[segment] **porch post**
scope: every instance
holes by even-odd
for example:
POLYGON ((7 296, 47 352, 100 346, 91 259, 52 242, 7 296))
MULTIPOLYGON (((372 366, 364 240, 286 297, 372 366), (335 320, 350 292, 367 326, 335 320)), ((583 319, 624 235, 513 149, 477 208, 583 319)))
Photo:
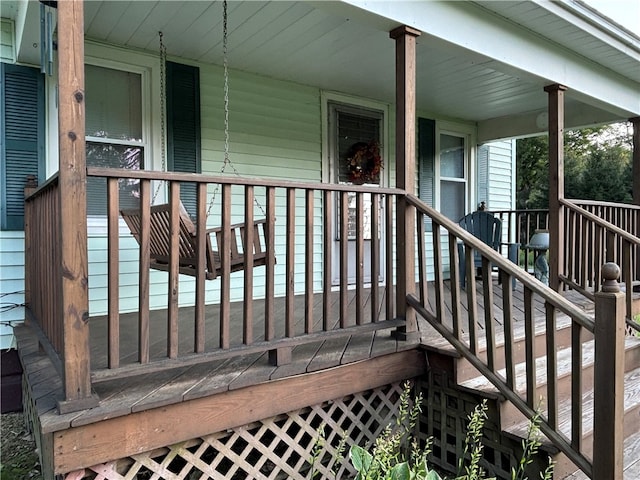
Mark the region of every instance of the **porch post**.
POLYGON ((632 162, 632 197, 634 205, 640 205, 640 117, 634 117, 629 119, 633 126, 633 139, 632 162))
POLYGON ((595 324, 594 403, 593 458, 593 479, 623 479, 624 382, 625 332, 625 295, 620 290, 617 280, 620 274, 620 268, 615 263, 607 263, 601 268, 604 281, 601 290, 595 296, 595 324))
MULTIPOLYGON (((416 103, 415 79, 416 71, 416 38, 420 35, 419 31, 407 26, 400 26, 390 32, 390 37, 396 41, 396 187, 411 193, 415 192, 415 181, 416 157, 415 153, 416 103)), ((397 331, 398 337, 404 339, 417 334, 417 322, 414 310, 407 305, 406 295, 415 292, 415 210, 409 206, 403 197, 397 199, 396 224, 396 317, 406 320, 406 324, 397 331)))
POLYGON ((564 267, 564 212, 560 204, 560 199, 564 198, 564 143, 563 139, 564 129, 564 92, 567 87, 557 84, 545 86, 544 90, 548 93, 549 135, 549 232, 550 236, 549 261, 550 268, 549 281, 549 287, 558 292, 560 288, 560 281, 559 276, 564 267))
POLYGON ((61 293, 62 307, 61 318, 64 342, 62 355, 64 398, 59 404, 60 413, 64 413, 89 407, 98 403, 92 397, 90 376, 89 353, 88 270, 86 206, 85 94, 84 89, 84 31, 83 0, 58 1, 58 38, 59 70, 58 77, 59 99, 59 176, 60 210, 60 261, 62 266, 61 293))

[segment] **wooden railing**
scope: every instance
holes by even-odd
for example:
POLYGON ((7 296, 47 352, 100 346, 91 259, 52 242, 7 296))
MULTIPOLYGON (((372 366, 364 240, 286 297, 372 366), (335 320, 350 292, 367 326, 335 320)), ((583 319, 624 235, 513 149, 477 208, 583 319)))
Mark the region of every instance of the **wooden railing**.
MULTIPOLYGON (((549 226, 549 213, 548 209, 519 209, 517 210, 499 210, 491 211, 491 213, 502 221, 503 229, 507 236, 507 242, 516 243, 520 245, 520 250, 522 254, 519 258, 518 262, 520 266, 526 270, 534 263, 537 252, 527 247, 530 239, 537 230, 548 230, 549 226)), ((507 252, 501 252, 506 255, 507 252)))
POLYGON ((565 264, 559 277, 567 286, 580 292, 593 300, 601 277, 601 266, 606 262, 613 262, 621 266, 622 283, 625 287, 626 305, 626 313, 628 320, 632 319, 634 290, 640 281, 640 206, 561 199, 561 205, 565 212, 565 264))
MULTIPOLYGON (((88 178, 101 178, 107 182, 108 278, 107 292, 108 304, 107 367, 92 369, 92 380, 97 381, 175 366, 194 364, 228 356, 267 351, 273 363, 286 363, 294 346, 326 338, 405 325, 404 321, 394 320, 394 304, 389 276, 393 270, 393 216, 399 191, 392 189, 310 183, 297 183, 244 178, 112 169, 88 168, 88 178), (170 261, 164 270, 168 271, 166 322, 167 326, 166 356, 150 358, 150 280, 149 261, 150 235, 140 235, 137 360, 121 365, 119 346, 122 340, 119 330, 121 316, 119 302, 119 231, 120 224, 118 184, 125 181, 139 184, 140 216, 148 231, 153 182, 164 182, 172 205, 180 201, 180 185, 193 184, 197 193, 195 245, 206 246, 207 217, 211 226, 222 226, 222 238, 229 235, 232 223, 253 223, 254 217, 266 215, 266 235, 262 247, 270 260, 257 275, 247 261, 242 277, 243 303, 241 324, 243 337, 240 343, 233 343, 230 331, 230 275, 223 273, 207 293, 218 298, 219 332, 205 332, 205 283, 204 266, 195 279, 195 332, 193 345, 187 353, 178 335, 178 308, 180 297, 177 262, 170 261), (275 294, 276 281, 280 285, 284 298, 284 329, 276 332, 275 294), (365 264, 369 267, 373 288, 384 268, 387 278, 385 290, 370 288, 369 299, 365 302, 365 264), (264 286, 259 304, 264 311, 257 311, 253 285, 258 274, 264 286), (322 294, 322 322, 314 318, 314 295, 322 294), (355 291, 355 312, 348 304, 348 290, 355 291), (294 306, 294 296, 304 295, 304 308, 294 306), (332 289, 340 290, 336 309, 332 304, 332 289), (337 272, 331 263, 334 254, 339 257, 337 272), (332 286, 332 271, 340 281, 332 286), (364 304, 371 304, 366 319, 364 304), (370 215, 364 219, 365 202, 370 215), (259 326, 254 322, 258 316, 262 319, 259 326), (218 197, 209 204, 214 191, 218 197), (257 199, 261 209, 253 209, 257 199), (217 339, 217 345, 210 345, 213 337, 217 339)), ((246 229, 244 234, 253 235, 253 229, 246 229)))
MULTIPOLYGON (((593 461, 583 453, 582 438, 583 399, 582 386, 587 382, 582 373, 584 334, 595 332, 595 323, 584 312, 488 247, 482 242, 415 197, 408 194, 408 202, 417 212, 417 232, 420 293, 407 296, 407 302, 441 334, 510 401, 526 416, 531 419, 539 408, 543 410, 541 430, 567 457, 592 478, 595 471, 602 472, 602 467, 612 455, 611 450, 601 446, 601 451, 594 451, 593 461), (559 424, 558 361, 557 354, 559 348, 556 330, 556 317, 565 314, 571 321, 571 431, 569 435, 560 433, 559 424), (520 282, 524 291, 525 393, 518 392, 516 376, 516 356, 513 350, 515 323, 512 278, 520 282), (546 389, 544 403, 540 406, 537 391, 538 376, 534 318, 534 295, 544 300, 546 320, 545 348, 546 372, 546 389), (467 284, 465 293, 459 287, 458 242, 464 244, 467 284), (476 298, 474 251, 482 255, 482 300, 476 298), (491 272, 496 266, 501 280, 500 291, 494 291, 491 272), (481 300, 484 305, 484 328, 478 327, 477 306, 481 300), (444 287, 444 265, 448 257, 450 293, 444 287), (431 219, 430 238, 426 236, 425 223, 427 217, 431 219), (433 244, 433 256, 427 256, 426 243, 433 244), (434 282, 428 282, 427 270, 435 273, 434 282), (450 295, 450 311, 445 305, 445 295, 450 295), (462 295, 466 295, 467 310, 462 309, 462 295), (502 354, 497 344, 498 337, 503 339, 502 354), (435 291, 429 293, 432 284, 435 291)), ((622 407, 619 401, 612 399, 605 381, 615 381, 618 389, 624 375, 606 366, 611 359, 604 356, 607 351, 621 359, 619 325, 624 322, 621 312, 609 307, 601 307, 606 311, 600 313, 613 333, 610 340, 599 338, 602 334, 596 334, 596 375, 594 380, 596 408, 619 414, 622 407)), ((620 445, 608 431, 594 432, 596 438, 599 434, 619 450, 620 445)), ((615 428, 623 428, 620 421, 615 428)), ((615 478, 606 474, 602 478, 615 478)))
POLYGON ((60 230, 59 226, 60 210, 60 201, 58 176, 56 175, 40 186, 28 185, 25 191, 25 256, 27 320, 33 325, 39 336, 41 345, 47 350, 58 370, 62 371, 60 358, 64 355, 64 338, 63 325, 60 320, 62 307, 60 290, 62 269, 60 250, 60 230))

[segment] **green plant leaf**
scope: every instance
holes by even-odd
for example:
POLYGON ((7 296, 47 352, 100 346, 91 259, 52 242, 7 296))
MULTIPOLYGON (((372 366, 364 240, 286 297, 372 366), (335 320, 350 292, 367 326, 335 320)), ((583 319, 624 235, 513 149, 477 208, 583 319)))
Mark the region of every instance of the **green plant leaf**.
POLYGON ((349 453, 349 457, 354 468, 360 473, 366 473, 371 467, 373 460, 373 458, 371 454, 361 447, 357 445, 353 445, 350 449, 349 453))
POLYGON ((410 480, 410 471, 407 462, 401 462, 403 463, 396 464, 390 471, 387 477, 391 480, 410 480))
POLYGON ((436 471, 432 470, 426 475, 425 480, 442 480, 442 478, 436 471))

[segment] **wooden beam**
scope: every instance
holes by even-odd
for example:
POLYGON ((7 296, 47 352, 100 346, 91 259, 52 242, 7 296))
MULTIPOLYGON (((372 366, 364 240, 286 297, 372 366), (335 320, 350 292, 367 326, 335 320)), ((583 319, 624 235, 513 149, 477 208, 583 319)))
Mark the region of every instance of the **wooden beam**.
POLYGON ((549 130, 549 228, 550 237, 549 260, 550 267, 549 286, 557 292, 560 288, 560 273, 564 266, 564 219, 563 210, 560 204, 560 199, 564 198, 564 93, 566 86, 555 84, 543 88, 548 94, 549 130))
MULTIPOLYGON (((400 26, 390 32, 390 37, 396 41, 396 187, 412 193, 415 191, 415 181, 416 159, 415 151, 416 123, 416 38, 420 35, 419 31, 407 26, 400 26)), ((403 197, 399 197, 397 204, 396 245, 396 317, 406 320, 406 324, 397 333, 400 338, 417 335, 417 324, 415 312, 406 302, 407 295, 415 293, 415 209, 408 205, 403 197)), ((391 276, 392 272, 386 274, 391 276)))
POLYGON ((117 459, 247 424, 304 407, 422 375, 426 370, 425 355, 420 350, 414 349, 316 372, 264 383, 172 405, 131 414, 88 425, 74 427, 54 433, 55 473, 60 474, 117 459))
POLYGON ((64 339, 63 361, 64 367, 64 400, 59 405, 59 410, 66 413, 98 402, 92 400, 90 372, 88 289, 87 223, 86 218, 86 158, 85 133, 84 49, 84 27, 83 4, 82 0, 69 0, 58 4, 58 78, 59 168, 61 256, 59 260, 62 266, 61 292, 64 339))
POLYGON ((632 176, 633 180, 632 189, 632 193, 633 203, 636 205, 640 205, 640 117, 634 117, 629 119, 633 126, 633 139, 632 162, 632 176))

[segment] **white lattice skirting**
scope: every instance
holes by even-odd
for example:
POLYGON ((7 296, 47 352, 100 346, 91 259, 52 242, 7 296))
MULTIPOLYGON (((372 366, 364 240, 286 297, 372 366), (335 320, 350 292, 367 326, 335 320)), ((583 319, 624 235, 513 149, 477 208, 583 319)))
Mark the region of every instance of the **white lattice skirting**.
POLYGON ((396 416, 402 387, 397 383, 295 411, 248 425, 184 442, 65 474, 65 480, 129 480, 140 479, 165 480, 306 479, 311 478, 311 459, 315 456, 314 469, 318 472, 314 479, 332 479, 349 477, 354 473, 344 455, 338 455, 337 451, 342 439, 346 438, 345 455, 351 444, 369 445, 396 416), (322 441, 319 432, 322 428, 324 432, 322 441))

